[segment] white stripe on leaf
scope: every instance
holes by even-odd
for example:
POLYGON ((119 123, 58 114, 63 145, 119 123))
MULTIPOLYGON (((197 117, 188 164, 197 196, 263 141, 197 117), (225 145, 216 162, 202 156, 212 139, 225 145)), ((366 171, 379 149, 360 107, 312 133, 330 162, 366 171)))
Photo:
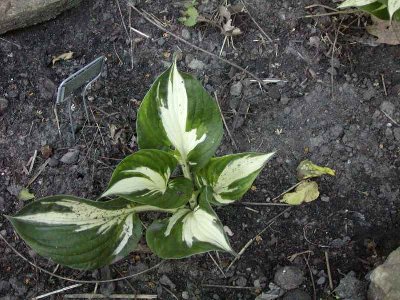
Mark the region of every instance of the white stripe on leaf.
POLYGON ((169 236, 171 232, 172 229, 178 220, 189 212, 190 212, 190 209, 184 208, 183 208, 179 210, 170 217, 166 231, 164 233, 165 236, 169 236))
POLYGON ((163 126, 169 140, 180 154, 180 159, 186 163, 188 155, 195 147, 206 139, 206 134, 204 134, 198 138, 196 128, 186 132, 188 113, 188 98, 183 78, 178 71, 175 62, 169 74, 166 99, 162 99, 159 91, 160 85, 158 86, 157 93, 157 97, 161 100, 160 115, 163 126))
POLYGON ((250 154, 240 158, 232 160, 223 170, 216 181, 213 186, 214 196, 215 200, 222 203, 227 204, 232 202, 237 199, 224 199, 220 194, 233 192, 240 188, 236 186, 231 186, 234 182, 239 180, 244 179, 249 176, 255 172, 260 170, 265 164, 275 153, 270 153, 268 154, 262 154, 258 155, 250 154))
POLYGON ((136 174, 140 175, 127 178, 122 179, 118 181, 113 185, 104 193, 103 193, 102 197, 114 195, 125 195, 137 192, 149 190, 145 195, 149 195, 157 193, 164 193, 167 188, 167 183, 171 172, 168 168, 166 174, 161 174, 147 167, 139 167, 134 169, 122 171, 121 173, 134 175, 136 174))
POLYGON ((124 221, 128 215, 134 212, 134 208, 128 206, 124 209, 112 210, 106 210, 88 204, 67 199, 65 199, 55 202, 41 202, 42 205, 53 204, 70 209, 70 211, 50 211, 41 213, 37 213, 29 215, 17 216, 12 218, 30 222, 49 225, 74 225, 78 227, 73 231, 78 232, 98 227, 97 234, 103 234, 115 225, 117 225, 124 221))
POLYGON ((132 216, 130 215, 127 217, 126 218, 120 235, 120 239, 122 236, 122 238, 118 245, 116 249, 114 250, 113 255, 118 255, 124 248, 128 242, 130 237, 132 236, 133 230, 133 223, 132 216))
POLYGON ((189 248, 192 247, 194 241, 199 241, 209 243, 229 252, 233 251, 228 242, 222 228, 220 227, 218 222, 217 217, 211 214, 197 206, 193 211, 189 213, 184 217, 182 221, 183 225, 182 230, 182 240, 186 243, 189 248))

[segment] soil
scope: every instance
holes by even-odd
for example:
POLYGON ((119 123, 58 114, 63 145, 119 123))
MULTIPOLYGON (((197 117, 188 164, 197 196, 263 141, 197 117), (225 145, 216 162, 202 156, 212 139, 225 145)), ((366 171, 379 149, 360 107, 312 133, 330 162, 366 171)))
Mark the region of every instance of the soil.
MULTIPOLYGON (((156 76, 165 69, 177 51, 183 52, 179 67, 196 75, 210 93, 217 92, 225 118, 240 151, 278 152, 275 159, 267 166, 242 201, 258 203, 267 202, 296 183, 296 166, 305 159, 336 169, 337 176, 317 178, 322 196, 317 201, 292 208, 280 216, 250 246, 224 277, 208 255, 199 255, 186 259, 165 262, 157 270, 132 279, 97 287, 102 294, 157 294, 162 299, 253 299, 268 287, 279 267, 295 265, 306 277, 299 287, 310 295, 314 294, 313 279, 317 298, 328 299, 330 291, 325 253, 329 255, 331 274, 334 288, 349 271, 354 271, 358 279, 366 283, 365 275, 400 244, 399 191, 400 167, 400 52, 397 46, 376 45, 366 34, 364 26, 369 18, 345 15, 305 19, 304 15, 330 12, 320 7, 305 9, 316 1, 296 0, 276 1, 246 0, 252 16, 274 42, 268 42, 246 13, 237 14, 233 23, 244 32, 233 39, 234 47, 226 44, 221 56, 246 68, 261 78, 276 78, 284 80, 262 89, 244 73, 217 59, 193 49, 161 31, 134 13, 131 26, 149 35, 150 40, 136 34, 132 54, 116 1, 88 1, 49 22, 3 35, 0 41, 0 115, 0 212, 5 215, 15 213, 26 203, 17 199, 18 193, 41 169, 50 154, 43 147, 50 144, 53 153, 44 169, 28 188, 38 197, 62 193, 91 198, 97 197, 106 187, 114 166, 126 155, 137 150, 135 142, 135 122, 138 105, 156 76), (105 72, 88 93, 91 122, 86 121, 80 96, 75 98, 73 116, 77 125, 75 142, 70 131, 66 104, 57 105, 59 129, 54 111, 56 87, 68 76, 102 54, 107 58, 105 72), (70 51, 74 52, 72 59, 52 64, 52 57, 70 51), (65 163, 60 158, 71 149, 79 150, 79 155, 65 163), (30 173, 27 163, 36 150, 38 154, 30 173), (291 261, 291 256, 308 250, 291 261)), ((0 241, 0 296, 4 299, 27 299, 72 285, 39 271, 22 260, 0 241)), ((278 206, 247 206, 240 203, 216 209, 222 221, 232 232, 231 241, 237 252, 286 207, 278 206)), ((139 7, 156 16, 174 33, 184 36, 188 41, 218 55, 224 38, 219 29, 205 23, 188 29, 178 22, 180 8, 171 1, 136 1, 139 7)), ((94 279, 116 278, 149 268, 161 260, 143 250, 101 271, 81 272, 61 267, 57 267, 57 274, 73 278, 94 279)), ((0 232, 20 252, 43 268, 54 271, 56 264, 38 256, 19 239, 6 219, 0 216, 0 232)), ((85 284, 52 297, 57 300, 70 293, 93 293, 95 284, 85 284)), ((220 4, 214 0, 202 0, 199 13, 212 15, 220 4)), ((236 152, 227 134, 217 155, 236 152)), ((234 257, 220 253, 220 265, 225 268, 234 257)), ((128 13, 125 1, 120 0, 122 13, 127 23, 128 13)))

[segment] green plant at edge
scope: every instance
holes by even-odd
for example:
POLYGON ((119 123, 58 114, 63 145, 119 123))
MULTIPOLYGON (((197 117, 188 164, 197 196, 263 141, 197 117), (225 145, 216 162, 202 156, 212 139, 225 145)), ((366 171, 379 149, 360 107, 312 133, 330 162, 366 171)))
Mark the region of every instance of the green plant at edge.
POLYGON ((366 12, 382 20, 391 20, 400 21, 400 0, 347 0, 339 5, 339 9, 340 8, 356 7, 362 11, 366 12))
POLYGON ((183 24, 188 27, 192 27, 196 25, 197 23, 197 19, 199 15, 197 8, 195 6, 197 5, 197 1, 193 0, 185 3, 185 11, 182 11, 182 18, 181 16, 178 20, 183 24))
POLYGON ((138 214, 151 211, 164 212, 170 216, 155 221, 146 230, 146 240, 149 247, 160 258, 181 258, 214 250, 234 253, 220 221, 213 208, 235 202, 243 196, 273 154, 249 153, 234 154, 221 157, 213 157, 223 137, 222 121, 217 104, 193 76, 178 71, 175 61, 171 67, 158 77, 146 95, 138 111, 137 124, 138 152, 128 156, 119 163, 113 173, 108 187, 96 202, 68 195, 59 195, 42 198, 27 205, 15 215, 8 217, 18 234, 39 254, 63 265, 78 269, 95 269, 114 262, 124 257, 136 248, 143 232, 138 214), (183 176, 174 176, 176 168, 181 168, 183 176))

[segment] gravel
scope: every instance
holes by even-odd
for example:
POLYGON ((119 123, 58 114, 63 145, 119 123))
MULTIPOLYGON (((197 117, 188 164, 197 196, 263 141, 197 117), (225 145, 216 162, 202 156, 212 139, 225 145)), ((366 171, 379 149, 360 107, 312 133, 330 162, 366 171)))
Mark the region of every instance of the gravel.
POLYGON ((310 295, 306 292, 302 290, 298 289, 293 289, 295 290, 288 291, 284 296, 282 299, 285 300, 310 300, 312 299, 310 295))
POLYGON ((192 59, 188 65, 189 68, 193 70, 202 70, 206 67, 205 66, 204 62, 201 61, 197 59, 193 59, 193 61, 192 59))
POLYGON ((233 96, 240 96, 242 92, 243 85, 242 82, 238 81, 238 82, 233 83, 230 88, 230 95, 233 96))
POLYGON ((351 270, 345 277, 341 279, 339 284, 334 291, 335 291, 336 295, 341 299, 346 300, 360 300, 365 299, 365 295, 366 291, 365 285, 359 280, 355 277, 355 273, 351 270))
POLYGON ((383 101, 380 107, 380 109, 386 113, 391 116, 394 114, 395 108, 394 104, 388 101, 384 101, 384 103, 383 101))

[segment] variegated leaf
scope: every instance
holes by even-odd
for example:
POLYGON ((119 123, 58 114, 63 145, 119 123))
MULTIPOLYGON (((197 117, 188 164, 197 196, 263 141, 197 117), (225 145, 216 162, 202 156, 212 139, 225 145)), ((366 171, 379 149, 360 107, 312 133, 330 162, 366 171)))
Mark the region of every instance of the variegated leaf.
POLYGON ((341 8, 354 7, 358 7, 368 5, 372 3, 374 3, 378 1, 376 0, 346 0, 337 7, 341 8))
POLYGON ((400 0, 388 0, 388 9, 391 20, 396 11, 398 11, 400 8, 400 0))
POLYGON ((45 198, 33 202, 27 205, 14 216, 8 218, 18 233, 38 254, 51 259, 57 263, 77 269, 95 269, 111 263, 125 256, 135 249, 142 234, 142 228, 141 223, 135 213, 135 204, 122 198, 105 202, 97 202, 70 196, 59 195, 45 198))
POLYGON ((169 69, 158 77, 145 97, 138 112, 137 126, 138 144, 141 149, 150 149, 173 150, 173 152, 184 168, 184 172, 188 174, 187 168, 198 169, 206 164, 209 159, 213 156, 222 139, 223 131, 221 119, 217 104, 195 78, 188 74, 179 72, 175 62, 169 69))
POLYGON ((193 210, 188 208, 183 208, 167 219, 155 221, 147 230, 146 235, 146 239, 149 247, 156 255, 162 258, 181 258, 213 250, 219 250, 234 253, 220 221, 210 205, 212 194, 211 189, 206 187, 199 195, 199 203, 193 210))
POLYGON ((266 154, 254 153, 243 153, 239 154, 236 154, 213 158, 210 161, 201 171, 197 173, 197 181, 200 186, 211 186, 213 190, 213 194, 216 204, 229 204, 241 198, 251 186, 253 182, 269 159, 275 154, 273 153, 266 154))
POLYGON ((192 194, 193 186, 191 181, 183 177, 170 180, 170 175, 176 167, 178 162, 172 155, 160 150, 140 150, 122 160, 116 168, 112 176, 108 189, 103 193, 102 197, 111 196, 116 195, 135 202, 164 208, 178 208, 187 203, 192 194))

